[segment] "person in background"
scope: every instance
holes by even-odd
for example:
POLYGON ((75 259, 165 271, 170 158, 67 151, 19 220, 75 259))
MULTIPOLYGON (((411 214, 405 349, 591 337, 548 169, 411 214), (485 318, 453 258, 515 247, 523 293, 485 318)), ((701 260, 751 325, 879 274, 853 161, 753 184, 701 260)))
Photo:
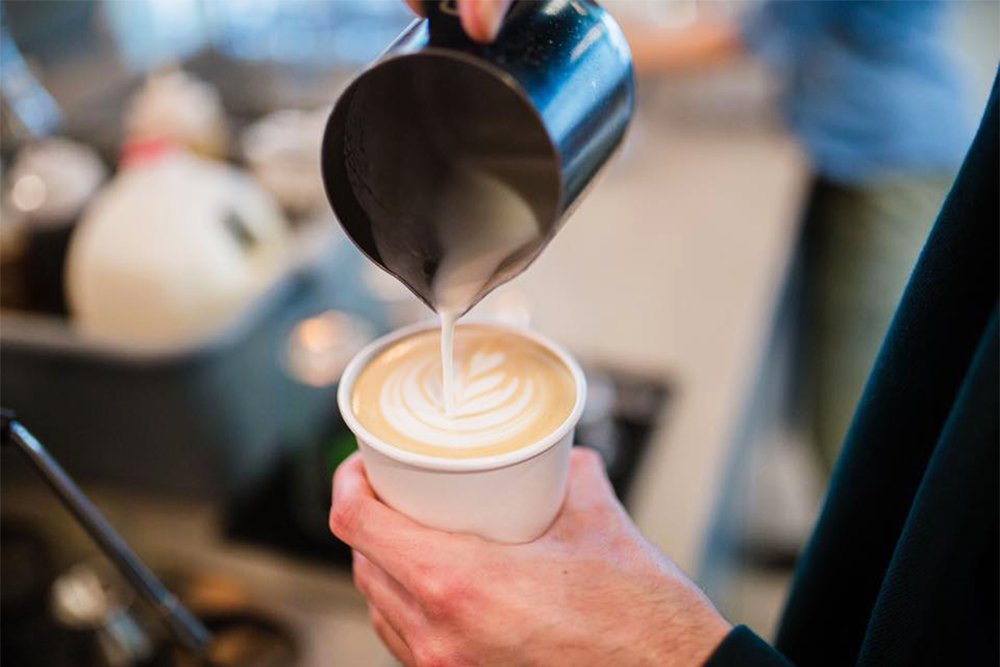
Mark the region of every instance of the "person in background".
MULTIPOLYGON (((361 458, 356 453, 339 467, 334 479, 330 529, 354 550, 354 581, 368 601, 371 620, 382 641, 405 665, 634 665, 727 667, 731 665, 950 665, 997 664, 1000 518, 996 472, 1000 464, 1000 293, 996 281, 1000 246, 998 85, 995 81, 983 122, 920 257, 879 355, 835 470, 820 519, 800 563, 774 649, 743 626, 732 627, 675 564, 643 538, 615 498, 597 453, 579 448, 573 451, 568 495, 554 524, 535 542, 511 546, 425 528, 381 503, 368 484, 361 458)), ((479 15, 467 28, 485 42, 496 33, 479 15)), ((486 3, 459 3, 466 13, 482 11, 486 3)))
POLYGON ((792 327, 794 343, 789 412, 791 424, 803 426, 828 469, 833 465, 881 342, 932 221, 952 181, 973 132, 959 69, 946 48, 945 31, 952 3, 932 1, 856 1, 824 2, 783 0, 767 2, 747 13, 741 24, 725 16, 702 16, 687 28, 666 33, 661 29, 624 24, 640 72, 672 72, 720 63, 746 51, 760 58, 780 80, 782 115, 809 158, 814 174, 807 198, 798 253, 777 327, 792 327))

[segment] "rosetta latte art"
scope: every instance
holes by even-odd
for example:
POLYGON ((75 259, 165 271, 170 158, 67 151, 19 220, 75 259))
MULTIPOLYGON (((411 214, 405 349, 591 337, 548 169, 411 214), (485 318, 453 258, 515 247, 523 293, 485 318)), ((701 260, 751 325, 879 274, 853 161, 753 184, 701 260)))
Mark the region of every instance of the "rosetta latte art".
POLYGON ((532 341, 508 332, 479 325, 458 326, 455 339, 455 403, 450 415, 445 410, 438 331, 423 332, 402 340, 376 357, 362 373, 352 394, 352 407, 363 425, 381 439, 402 449, 450 457, 478 456, 512 450, 528 445, 553 432, 569 415, 575 401, 573 380, 568 370, 554 354, 532 341))
POLYGON ((534 400, 534 383, 530 377, 514 377, 503 366, 505 359, 504 352, 483 353, 476 352, 456 365, 455 409, 452 415, 446 415, 444 406, 441 365, 431 359, 414 360, 395 369, 389 376, 380 396, 380 407, 388 422, 399 431, 420 440, 448 447, 484 446, 509 439, 537 419, 542 406, 534 400))

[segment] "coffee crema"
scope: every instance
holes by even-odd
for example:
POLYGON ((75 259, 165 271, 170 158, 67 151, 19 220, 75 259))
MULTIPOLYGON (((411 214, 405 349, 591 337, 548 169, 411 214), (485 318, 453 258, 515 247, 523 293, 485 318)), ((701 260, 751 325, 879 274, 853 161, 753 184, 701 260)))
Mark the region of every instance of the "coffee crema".
POLYGON ((450 414, 446 413, 443 388, 439 329, 419 332, 399 340, 373 358, 360 373, 351 393, 351 408, 361 425, 378 439, 405 451, 445 458, 469 458, 496 455, 526 447, 553 433, 570 415, 576 401, 575 381, 569 369, 552 351, 522 335, 486 325, 458 325, 454 339, 455 404, 450 414))

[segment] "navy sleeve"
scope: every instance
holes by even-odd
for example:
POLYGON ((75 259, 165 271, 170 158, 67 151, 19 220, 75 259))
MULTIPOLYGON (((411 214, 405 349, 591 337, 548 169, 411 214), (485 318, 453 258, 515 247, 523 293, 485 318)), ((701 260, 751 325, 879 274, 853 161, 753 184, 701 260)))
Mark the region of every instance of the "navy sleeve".
POLYGON ((744 625, 738 625, 730 632, 705 664, 705 667, 792 667, 791 663, 748 628, 744 625))

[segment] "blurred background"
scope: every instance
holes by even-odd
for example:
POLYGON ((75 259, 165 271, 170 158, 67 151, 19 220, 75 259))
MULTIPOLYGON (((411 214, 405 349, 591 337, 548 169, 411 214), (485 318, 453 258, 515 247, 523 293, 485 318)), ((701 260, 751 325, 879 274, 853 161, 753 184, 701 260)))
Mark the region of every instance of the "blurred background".
MULTIPOLYGON (((195 611, 230 628, 227 647, 247 665, 391 664, 349 579, 349 552, 326 531, 331 474, 355 446, 334 405, 337 379, 349 358, 373 337, 433 314, 397 283, 368 263, 343 235, 327 204, 319 174, 319 147, 326 115, 341 89, 414 19, 397 0, 242 0, 2 1, 0 17, 0 398, 84 486, 120 531, 195 611)), ((475 314, 528 325, 566 345, 586 366, 590 390, 577 441, 600 450, 620 497, 644 533, 703 586, 725 615, 771 637, 796 558, 812 526, 839 446, 891 313, 981 113, 1000 55, 1000 5, 991 1, 952 3, 780 3, 677 0, 616 0, 605 3, 622 25, 635 54, 639 102, 625 145, 577 211, 530 270, 477 305, 475 314)), ((2 452, 1 661, 11 665, 184 665, 143 607, 15 452, 2 452)))

